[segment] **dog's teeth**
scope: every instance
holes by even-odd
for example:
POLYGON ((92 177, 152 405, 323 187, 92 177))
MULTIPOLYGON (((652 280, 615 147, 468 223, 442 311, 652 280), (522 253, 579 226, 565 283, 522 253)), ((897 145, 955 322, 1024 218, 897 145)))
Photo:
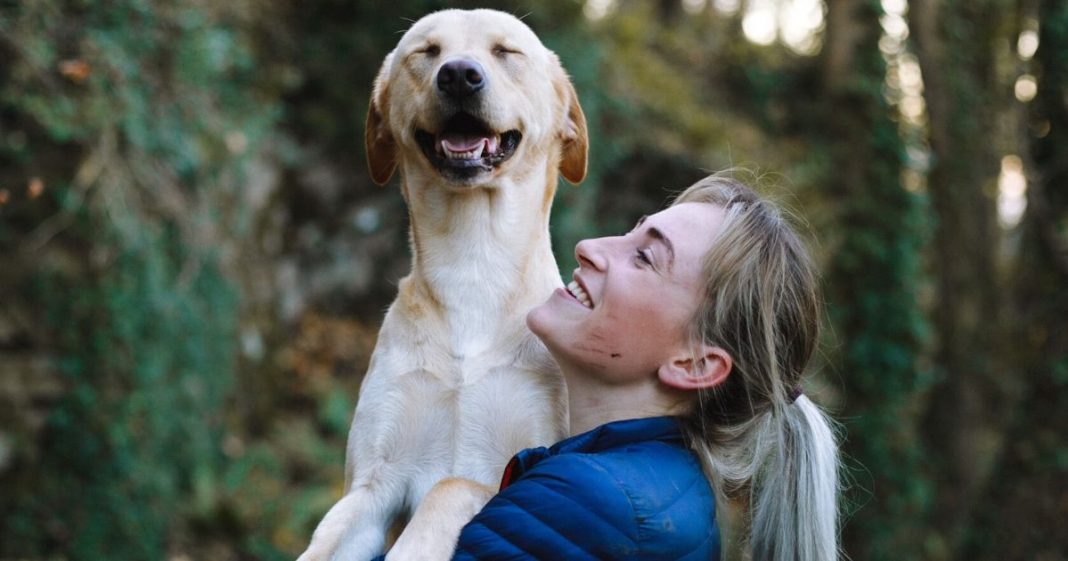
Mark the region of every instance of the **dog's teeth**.
POLYGON ((491 155, 493 155, 497 153, 499 145, 499 137, 495 135, 495 136, 488 138, 486 142, 486 152, 491 155))
POLYGON ((440 153, 443 153, 448 159, 478 159, 482 157, 486 147, 486 142, 482 142, 476 147, 468 151, 457 152, 449 149, 444 139, 439 145, 440 153))

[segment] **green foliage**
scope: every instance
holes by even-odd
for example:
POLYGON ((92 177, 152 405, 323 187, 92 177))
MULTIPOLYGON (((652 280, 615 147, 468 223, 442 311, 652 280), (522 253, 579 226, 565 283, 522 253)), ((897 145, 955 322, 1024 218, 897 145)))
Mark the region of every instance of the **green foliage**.
MULTIPOLYGON (((212 498, 217 506, 215 510, 202 512, 195 520, 197 526, 229 544, 230 548, 259 559, 292 559, 303 549, 322 516, 341 497, 345 446, 343 438, 325 440, 319 433, 319 427, 307 419, 295 418, 284 424, 279 422, 265 438, 258 439, 226 462, 217 481, 212 498), (294 484, 294 474, 315 473, 314 477, 301 477, 300 484, 294 484)), ((353 403, 349 403, 346 419, 350 414, 353 403)))
POLYGON ((51 409, 36 446, 19 449, 15 468, 0 481, 5 524, 0 531, 0 556, 138 559, 162 558, 182 518, 213 507, 211 497, 191 504, 185 498, 210 491, 222 470, 219 444, 225 403, 235 372, 238 295, 221 271, 218 253, 197 242, 198 228, 230 228, 234 214, 223 203, 237 194, 247 154, 254 151, 274 122, 274 109, 257 98, 253 52, 246 32, 233 28, 225 13, 207 10, 195 2, 159 6, 146 2, 30 2, 5 11, 0 27, 5 49, 15 55, 0 77, 0 111, 7 123, 34 143, 0 143, 0 162, 16 163, 15 177, 42 177, 50 193, 32 207, 26 200, 10 208, 0 230, 1 250, 19 261, 35 259, 35 249, 50 244, 33 274, 15 279, 18 297, 43 314, 42 330, 50 333, 50 350, 67 391, 51 409), (53 214, 42 225, 42 210, 53 214))
POLYGON ((0 22, 20 53, 0 100, 35 120, 55 142, 96 142, 101 132, 114 128, 129 146, 184 179, 203 179, 202 174, 231 156, 223 145, 228 132, 242 132, 251 143, 262 137, 271 121, 270 107, 262 104, 248 89, 256 70, 249 40, 224 23, 209 20, 209 14, 193 5, 154 9, 150 3, 120 2, 102 6, 94 3, 68 14, 61 14, 59 3, 37 2, 28 4, 8 22, 0 22), (64 63, 86 63, 86 75, 80 76, 73 70, 64 71, 64 63), (57 69, 69 79, 57 77, 57 69))
MULTIPOLYGON (((14 512, 5 517, 17 521, 4 534, 5 555, 31 555, 51 550, 66 551, 71 558, 152 558, 160 556, 175 512, 180 510, 182 497, 190 491, 193 475, 202 469, 210 474, 219 467, 217 445, 223 399, 232 380, 236 295, 212 264, 204 262, 186 283, 175 283, 185 262, 178 240, 161 235, 146 237, 142 242, 119 250, 110 264, 88 286, 51 272, 42 272, 29 296, 44 304, 48 327, 57 333, 60 369, 70 390, 48 421, 39 463, 11 488, 4 489, 14 497, 14 512)), ((115 242, 103 234, 97 243, 115 242)))

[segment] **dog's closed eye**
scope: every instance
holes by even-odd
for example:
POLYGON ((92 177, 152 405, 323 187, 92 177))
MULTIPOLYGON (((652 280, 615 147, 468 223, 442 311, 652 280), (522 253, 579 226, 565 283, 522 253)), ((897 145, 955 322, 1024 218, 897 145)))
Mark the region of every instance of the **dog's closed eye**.
POLYGON ((509 55, 522 55, 523 53, 516 49, 508 47, 502 44, 497 44, 492 47, 492 52, 495 56, 503 58, 509 55))
POLYGON ((439 45, 432 43, 422 48, 415 51, 417 53, 423 54, 429 57, 435 57, 440 55, 441 49, 439 45))

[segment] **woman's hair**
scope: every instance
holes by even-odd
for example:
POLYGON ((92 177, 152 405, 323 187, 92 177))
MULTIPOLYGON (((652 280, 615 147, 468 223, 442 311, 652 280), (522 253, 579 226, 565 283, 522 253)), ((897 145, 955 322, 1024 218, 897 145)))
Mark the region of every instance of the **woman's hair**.
POLYGON ((828 419, 818 407, 799 391, 802 374, 817 344, 821 310, 815 268, 805 246, 777 209, 741 182, 723 175, 713 175, 697 182, 678 196, 673 203, 699 202, 717 205, 725 209, 725 220, 703 262, 704 298, 691 324, 691 339, 724 348, 734 361, 726 382, 699 393, 695 408, 683 418, 682 426, 692 447, 698 452, 718 497, 720 525, 726 535, 724 557, 744 556, 759 561, 826 561, 838 558, 837 506, 838 456, 836 439, 828 419), (727 507, 731 503, 741 507, 739 518, 727 507))

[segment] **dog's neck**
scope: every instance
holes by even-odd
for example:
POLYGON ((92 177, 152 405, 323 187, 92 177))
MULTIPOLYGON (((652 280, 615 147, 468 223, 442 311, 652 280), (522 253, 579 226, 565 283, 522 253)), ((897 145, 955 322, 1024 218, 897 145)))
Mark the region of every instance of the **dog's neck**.
POLYGON ((549 211, 558 176, 553 168, 552 173, 532 174, 518 179, 503 177, 496 185, 459 191, 420 181, 418 174, 405 173, 402 185, 410 210, 413 259, 412 278, 433 302, 439 305, 450 332, 465 339, 480 338, 489 343, 525 330, 523 319, 528 311, 545 300, 554 289, 562 285, 558 268, 552 254, 548 228, 549 211))

